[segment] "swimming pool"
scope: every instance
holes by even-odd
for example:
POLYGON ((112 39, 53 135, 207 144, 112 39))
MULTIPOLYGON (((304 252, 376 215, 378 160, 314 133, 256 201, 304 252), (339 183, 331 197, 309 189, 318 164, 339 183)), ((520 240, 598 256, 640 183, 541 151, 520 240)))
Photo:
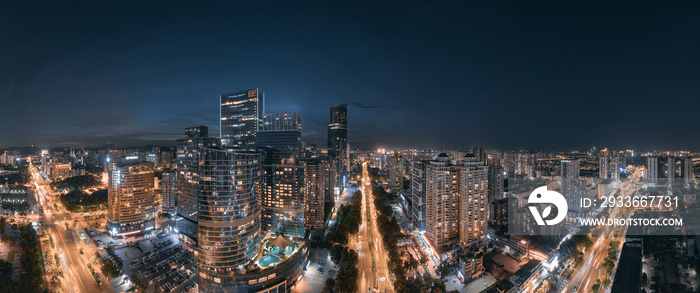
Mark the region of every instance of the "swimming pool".
POLYGON ((272 264, 276 263, 280 261, 280 259, 278 256, 271 254, 269 255, 268 255, 259 260, 259 265, 262 267, 266 267, 272 264))

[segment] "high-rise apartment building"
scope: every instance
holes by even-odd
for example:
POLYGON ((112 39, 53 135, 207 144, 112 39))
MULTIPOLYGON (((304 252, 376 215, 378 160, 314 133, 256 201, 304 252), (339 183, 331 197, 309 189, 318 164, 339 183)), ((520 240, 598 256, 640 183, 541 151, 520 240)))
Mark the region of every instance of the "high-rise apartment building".
POLYGON ((444 153, 437 156, 436 160, 430 161, 426 164, 426 234, 428 239, 438 248, 448 247, 457 244, 459 236, 459 211, 460 179, 460 167, 451 163, 449 157, 444 153))
POLYGON ((425 216, 426 212, 426 207, 425 203, 426 199, 426 167, 427 161, 419 160, 415 160, 412 162, 411 175, 411 218, 414 228, 421 232, 425 232, 426 228, 425 216))
POLYGON ((609 161, 607 156, 601 156, 599 159, 599 178, 602 179, 608 179, 609 177, 609 161))
POLYGON ((162 173, 162 177, 160 185, 160 188, 162 192, 162 212, 172 214, 176 212, 177 189, 176 178, 177 174, 172 170, 167 170, 162 173))
POLYGON ((579 160, 571 160, 567 159, 565 160, 561 160, 560 170, 561 174, 561 193, 567 200, 569 211, 576 211, 580 210, 579 203, 581 197, 580 178, 580 164, 579 160))
POLYGON ((489 167, 484 165, 483 161, 467 161, 462 165, 460 176, 459 225, 460 244, 465 247, 480 246, 483 242, 487 229, 487 224, 489 216, 488 210, 488 171, 489 167))
POLYGON ((325 212, 324 207, 325 201, 324 197, 326 188, 325 187, 327 174, 325 170, 327 167, 327 162, 318 158, 306 159, 306 173, 305 177, 306 183, 306 189, 305 204, 306 208, 305 213, 305 223, 306 229, 314 235, 322 235, 323 231, 325 212))
POLYGON ((489 165, 488 168, 488 202, 490 203, 495 201, 504 198, 504 185, 505 181, 503 168, 497 166, 489 165))
POLYGON ((652 155, 647 157, 646 179, 648 183, 654 185, 658 183, 658 177, 659 179, 658 172, 659 168, 658 163, 658 157, 652 155))
POLYGON ((209 292, 231 292, 235 275, 244 273, 244 265, 256 257, 261 244, 259 195, 260 153, 256 152, 239 151, 232 149, 221 149, 203 148, 200 163, 200 191, 197 202, 199 232, 197 254, 199 262, 200 289, 209 292))
POLYGON ((610 178, 614 181, 619 181, 620 179, 620 167, 623 165, 622 158, 616 156, 612 158, 612 160, 610 168, 610 178))
POLYGON ((217 137, 208 137, 208 126, 205 125, 189 126, 185 128, 185 139, 177 139, 176 155, 177 163, 177 200, 176 205, 179 218, 177 222, 177 229, 180 234, 186 237, 185 242, 192 246, 196 242, 197 238, 197 198, 200 192, 199 183, 200 178, 199 173, 199 163, 202 156, 202 148, 215 148, 221 143, 217 137))
POLYGON ((257 146, 263 151, 261 207, 262 211, 262 230, 266 233, 275 233, 279 232, 288 235, 302 238, 305 233, 305 199, 305 166, 301 158, 301 117, 299 113, 268 113, 264 116, 257 134, 257 146))
POLYGON ((404 160, 402 154, 395 153, 390 156, 389 161, 390 168, 389 173, 389 185, 391 192, 395 194, 399 194, 403 188, 404 182, 404 160))
POLYGON ((249 150, 255 149, 256 138, 256 134, 263 117, 264 109, 264 93, 259 92, 258 89, 250 89, 244 91, 220 95, 220 135, 222 147, 233 148, 239 148, 249 150))
POLYGON ((666 173, 667 181, 668 185, 672 185, 676 176, 677 170, 677 166, 676 162, 675 157, 671 156, 667 156, 667 175, 666 173))
POLYGON ((262 195, 261 199, 263 232, 270 233, 280 232, 286 235, 303 238, 305 225, 304 220, 305 203, 304 199, 305 191, 305 165, 294 156, 294 151, 282 151, 275 149, 265 149, 262 170, 262 195))
POLYGON ((691 184, 693 181, 694 176, 693 171, 692 161, 692 157, 688 156, 686 156, 682 158, 682 177, 684 180, 684 184, 691 184))
POLYGON ((332 165, 334 168, 334 182, 333 186, 334 190, 334 196, 337 197, 342 190, 344 184, 344 180, 347 169, 348 146, 347 143, 347 104, 335 104, 330 111, 330 121, 328 125, 328 152, 329 158, 333 161, 332 165))
POLYGON ((108 220, 107 229, 113 236, 122 237, 138 236, 149 230, 154 228, 156 211, 155 201, 154 178, 154 168, 153 164, 149 162, 139 163, 128 163, 124 164, 112 162, 108 164, 108 220))

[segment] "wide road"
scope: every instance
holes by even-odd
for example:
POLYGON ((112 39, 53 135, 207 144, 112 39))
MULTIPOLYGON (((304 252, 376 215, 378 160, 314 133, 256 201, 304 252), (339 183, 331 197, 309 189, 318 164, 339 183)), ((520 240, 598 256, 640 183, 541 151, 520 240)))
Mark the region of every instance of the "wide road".
MULTIPOLYGON (((30 166, 31 175, 36 184, 38 199, 40 204, 39 215, 49 229, 54 240, 56 251, 59 255, 62 269, 64 273, 64 277, 62 281, 63 292, 111 292, 111 288, 105 278, 100 273, 103 284, 99 285, 88 269, 86 264, 90 263, 89 257, 94 254, 95 250, 91 246, 83 244, 72 228, 73 226, 73 219, 71 214, 65 210, 50 189, 49 184, 44 177, 40 175, 35 167, 30 166), (83 248, 84 255, 79 253, 79 248, 83 248), (66 228, 65 223, 69 223, 69 228, 66 228), (54 204, 60 209, 54 209, 54 204)), ((99 273, 99 268, 93 264, 94 269, 99 273)))
POLYGON ((377 228, 377 213, 374 206, 374 202, 368 170, 368 166, 365 162, 363 165, 363 178, 359 187, 363 194, 362 201, 362 223, 359 234, 359 243, 357 237, 352 237, 349 243, 349 247, 358 251, 359 257, 358 267, 359 273, 359 292, 378 292, 394 292, 393 287, 390 281, 387 265, 388 256, 383 247, 382 240, 377 228))
MULTIPOLYGON (((616 227, 610 226, 606 226, 595 229, 604 229, 598 236, 594 236, 594 243, 584 256, 583 260, 575 270, 566 287, 560 292, 564 293, 577 291, 578 292, 590 292, 592 287, 596 283, 598 279, 603 280, 605 272, 603 268, 610 241, 615 235, 616 227)), ((633 180, 624 182, 620 190, 620 196, 633 196, 637 189, 637 181, 633 180)), ((617 208, 612 210, 610 218, 627 218, 627 211, 622 209, 617 208)), ((639 177, 636 171, 633 177, 639 177)), ((624 229, 621 235, 625 234, 624 229)))

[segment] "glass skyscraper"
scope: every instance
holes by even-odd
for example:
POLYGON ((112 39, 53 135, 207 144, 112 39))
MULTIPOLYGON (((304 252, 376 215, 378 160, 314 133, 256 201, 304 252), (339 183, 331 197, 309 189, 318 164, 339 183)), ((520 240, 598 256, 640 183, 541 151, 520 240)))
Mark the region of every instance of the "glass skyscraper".
POLYGON ((221 95, 220 100, 220 129, 221 143, 223 147, 234 148, 240 148, 250 150, 255 150, 256 134, 264 112, 264 93, 260 93, 257 88, 243 91, 221 95))
POLYGON ((199 233, 198 240, 198 252, 200 283, 201 289, 207 292, 225 291, 226 281, 231 276, 244 273, 244 266, 258 254, 261 246, 259 192, 259 178, 261 163, 261 155, 257 152, 240 151, 232 149, 218 149, 204 148, 202 157, 200 161, 200 193, 197 200, 199 233))
POLYGON ((177 213, 179 217, 177 224, 178 231, 190 245, 193 245, 197 238, 197 199, 199 192, 199 161, 202 156, 201 152, 203 148, 217 147, 220 142, 218 138, 212 137, 208 137, 208 128, 205 124, 204 125, 190 126, 185 128, 185 138, 177 140, 177 213))
POLYGON ((337 197, 342 190, 344 182, 343 181, 347 168, 347 104, 335 104, 330 111, 330 121, 328 125, 328 134, 327 138, 328 142, 328 153, 334 173, 333 178, 334 196, 337 197))

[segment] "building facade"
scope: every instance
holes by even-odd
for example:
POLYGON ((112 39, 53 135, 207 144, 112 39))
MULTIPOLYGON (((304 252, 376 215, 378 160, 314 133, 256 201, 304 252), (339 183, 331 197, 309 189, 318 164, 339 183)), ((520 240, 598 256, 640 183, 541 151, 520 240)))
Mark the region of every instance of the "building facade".
POLYGON ((261 200, 263 233, 276 233, 303 238, 305 227, 304 221, 305 203, 304 197, 305 193, 305 165, 295 157, 293 151, 282 151, 275 149, 265 149, 262 170, 262 195, 261 200))
POLYGON ((324 231, 325 205, 325 185, 327 181, 324 177, 328 174, 324 171, 327 167, 327 162, 318 158, 306 159, 306 174, 305 176, 306 184, 305 207, 306 205, 305 218, 305 222, 306 230, 311 232, 314 235, 322 235, 324 231))
POLYGON ((162 212, 172 214, 176 213, 177 187, 176 180, 177 174, 172 170, 167 170, 162 173, 162 177, 160 189, 162 190, 162 212))
POLYGON ((193 245, 197 239, 197 199, 200 190, 199 185, 199 163, 202 156, 202 148, 216 148, 220 143, 219 139, 214 137, 208 137, 208 128, 205 124, 204 125, 190 126, 185 128, 185 138, 177 140, 176 154, 177 174, 177 199, 176 204, 178 217, 176 226, 179 233, 188 244, 193 245))
POLYGON ((426 234, 428 239, 438 248, 448 247, 457 244, 459 236, 459 210, 460 178, 460 167, 452 164, 449 158, 446 154, 441 154, 433 161, 429 161, 426 166, 426 234))
POLYGON ((108 166, 108 219, 107 230, 114 236, 120 237, 133 236, 137 236, 149 230, 154 228, 156 209, 155 205, 154 174, 154 166, 151 162, 127 164, 111 163, 108 166))
POLYGON ((411 175, 411 193, 412 209, 411 218, 414 228, 421 232, 425 232, 426 228, 425 216, 426 212, 426 207, 425 203, 426 199, 426 178, 425 174, 426 170, 426 161, 420 160, 416 160, 412 162, 411 175))
POLYGON ((233 93, 224 94, 220 96, 220 103, 221 107, 220 114, 220 131, 221 145, 224 147, 251 150, 255 149, 256 138, 256 134, 264 112, 264 93, 259 92, 257 88, 233 93))
POLYGON ((334 191, 334 196, 337 197, 342 190, 344 183, 345 175, 347 171, 348 165, 347 122, 347 104, 335 104, 330 111, 330 121, 328 125, 328 156, 333 161, 332 166, 334 169, 333 185, 334 191))
POLYGON ((479 246, 483 243, 484 238, 486 234, 489 216, 488 189, 488 166, 485 166, 482 161, 475 162, 465 161, 461 169, 460 180, 459 223, 459 232, 461 245, 466 247, 479 246))
POLYGON ((227 281, 233 276, 242 274, 246 271, 244 266, 258 255, 261 241, 259 194, 259 185, 261 162, 261 154, 256 152, 238 151, 231 149, 221 149, 203 148, 200 163, 200 192, 197 200, 198 214, 198 250, 200 289, 209 292, 229 292, 231 284, 227 281))

